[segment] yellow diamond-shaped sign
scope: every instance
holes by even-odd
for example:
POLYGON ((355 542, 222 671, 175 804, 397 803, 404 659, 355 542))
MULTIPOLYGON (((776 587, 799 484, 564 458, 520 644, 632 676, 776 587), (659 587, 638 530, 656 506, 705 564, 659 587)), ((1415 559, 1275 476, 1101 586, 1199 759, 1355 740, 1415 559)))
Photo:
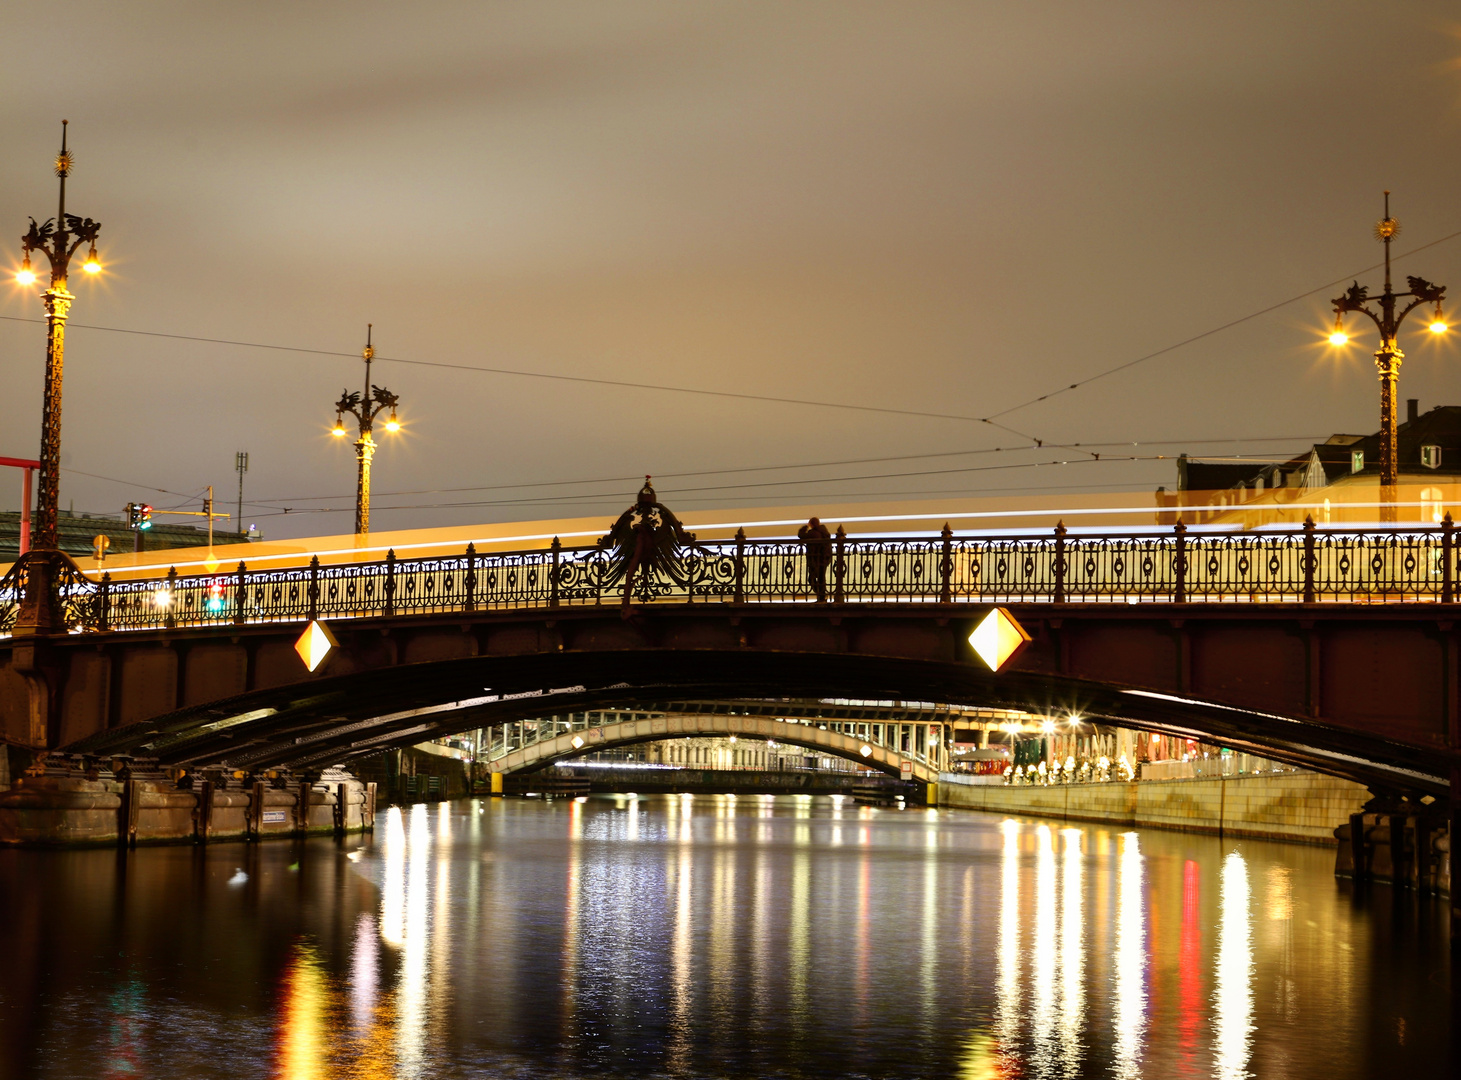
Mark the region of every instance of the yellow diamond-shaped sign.
POLYGON ((992 671, 998 672, 1030 642, 1030 636, 1004 608, 995 607, 977 625, 968 640, 973 649, 992 671))
POLYGON ((324 660, 332 648, 336 647, 338 643, 329 629, 323 622, 311 621, 296 642, 294 647, 310 672, 314 671, 324 660))

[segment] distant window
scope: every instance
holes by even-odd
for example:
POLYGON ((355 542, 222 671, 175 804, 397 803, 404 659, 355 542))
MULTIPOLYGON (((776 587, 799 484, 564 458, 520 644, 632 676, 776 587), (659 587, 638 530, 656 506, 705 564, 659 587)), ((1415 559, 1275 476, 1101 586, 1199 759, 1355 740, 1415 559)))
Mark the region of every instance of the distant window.
POLYGON ((1351 452, 1351 469, 1352 473, 1358 473, 1364 470, 1364 452, 1361 450, 1351 452))
POLYGON ((1442 448, 1437 445, 1426 445, 1421 447, 1421 461, 1424 466, 1428 468, 1435 469, 1440 466, 1442 458, 1442 448))

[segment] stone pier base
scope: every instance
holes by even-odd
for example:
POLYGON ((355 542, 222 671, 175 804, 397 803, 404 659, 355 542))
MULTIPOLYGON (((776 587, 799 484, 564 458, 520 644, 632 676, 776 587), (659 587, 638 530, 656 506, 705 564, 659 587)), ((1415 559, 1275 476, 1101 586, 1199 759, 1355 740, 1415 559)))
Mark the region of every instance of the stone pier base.
POLYGON ((1428 814, 1375 812, 1367 807, 1333 830, 1337 841, 1336 876, 1367 880, 1439 894, 1451 894, 1450 856, 1451 842, 1446 816, 1428 814))
POLYGON ((192 779, 185 785, 167 778, 91 778, 84 775, 28 775, 14 779, 9 791, 0 792, 0 845, 82 846, 166 843, 199 843, 363 831, 374 827, 375 788, 341 772, 312 781, 251 781, 192 779))

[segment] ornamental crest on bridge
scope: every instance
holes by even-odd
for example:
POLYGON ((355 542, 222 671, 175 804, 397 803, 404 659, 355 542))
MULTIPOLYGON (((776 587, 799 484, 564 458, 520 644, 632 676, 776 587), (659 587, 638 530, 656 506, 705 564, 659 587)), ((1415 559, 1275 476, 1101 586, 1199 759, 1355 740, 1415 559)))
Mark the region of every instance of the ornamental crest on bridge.
POLYGON ((691 580, 684 563, 684 554, 696 544, 696 536, 686 531, 677 517, 659 501, 651 483, 651 476, 647 474, 634 504, 620 515, 607 534, 599 539, 598 546, 612 551, 604 577, 604 582, 612 587, 623 581, 623 604, 627 607, 635 590, 635 579, 638 574, 638 597, 646 603, 664 588, 662 582, 657 588, 657 578, 661 575, 675 585, 687 587, 691 580))

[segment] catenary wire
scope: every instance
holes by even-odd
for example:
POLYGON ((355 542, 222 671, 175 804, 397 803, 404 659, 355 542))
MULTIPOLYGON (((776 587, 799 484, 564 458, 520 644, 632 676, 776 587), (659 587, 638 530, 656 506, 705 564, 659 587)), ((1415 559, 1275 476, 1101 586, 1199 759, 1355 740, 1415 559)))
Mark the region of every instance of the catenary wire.
MULTIPOLYGON (((1030 444, 1025 446, 988 448, 971 450, 944 451, 831 461, 711 469, 655 474, 659 480, 744 473, 756 473, 954 457, 1031 451, 1041 447, 1030 444)), ((630 476, 618 476, 576 480, 562 480, 423 489, 411 489, 377 492, 376 497, 396 497, 408 495, 445 494, 480 491, 557 487, 605 483, 636 483, 640 474, 630 476)), ((1314 435, 1259 437, 1229 437, 1218 439, 1147 440, 1076 443, 1071 446, 1084 450, 1103 450, 1114 447, 1144 447, 1175 445, 1251 444, 1312 441, 1314 435)), ((304 496, 275 496, 246 501, 247 505, 261 506, 280 503, 355 498, 353 493, 304 496)))
MULTIPOLYGON (((1076 382, 992 414, 985 419, 991 421, 1064 394, 1164 355, 1196 342, 1270 313, 1288 305, 1383 267, 1385 263, 1381 261, 1353 274, 1347 274, 1338 279, 1316 287, 1285 300, 1256 311, 1132 360, 1127 361, 1076 382)), ((1393 262, 1461 236, 1461 229, 1393 257, 1393 262)))
MULTIPOLYGON (((942 419, 986 424, 1044 445, 1046 440, 998 422, 998 418, 1080 388, 1276 310, 1385 265, 1381 262, 1318 286, 1138 358, 1133 359, 1034 398, 983 417, 978 416, 783 397, 629 381, 424 360, 416 360, 376 355, 376 361, 463 371, 771 403, 838 409, 928 419, 942 419)), ((70 328, 147 337, 342 358, 357 358, 357 353, 154 331, 70 322, 70 328)), ((1392 257, 1395 262, 1461 236, 1461 229, 1392 257)), ((0 320, 38 324, 45 320, 20 316, 0 315, 0 320)), ((1071 449, 1071 444, 1050 444, 1071 449)))

